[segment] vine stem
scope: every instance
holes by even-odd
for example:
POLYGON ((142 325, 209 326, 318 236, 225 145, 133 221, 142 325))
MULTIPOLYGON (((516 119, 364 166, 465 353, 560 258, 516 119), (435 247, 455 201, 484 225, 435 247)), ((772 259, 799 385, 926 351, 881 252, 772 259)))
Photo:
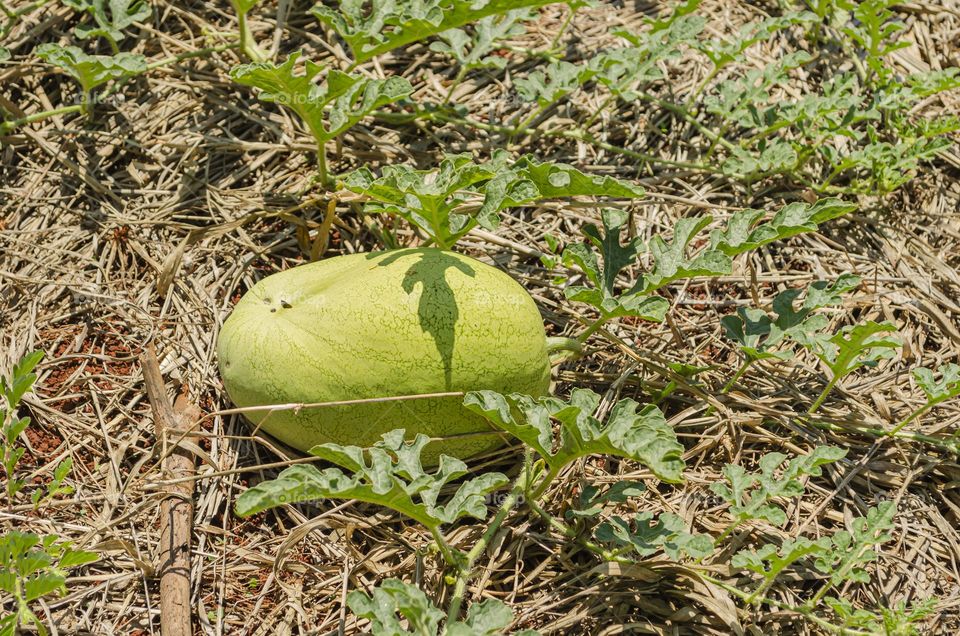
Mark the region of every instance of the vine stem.
POLYGON ((551 52, 555 50, 560 40, 568 28, 577 12, 577 10, 572 6, 568 5, 568 13, 559 30, 552 40, 548 48, 551 52))
MULTIPOLYGON (((801 615, 831 633, 847 636, 874 636, 874 632, 866 632, 835 625, 816 615, 811 608, 806 605, 795 606, 767 597, 757 600, 780 610, 787 610, 801 615)), ((752 594, 743 591, 738 588, 697 569, 697 574, 704 580, 719 587, 746 603, 752 594)))
POLYGON ((614 94, 610 94, 597 108, 595 112, 583 123, 582 128, 584 130, 589 130, 595 121, 600 117, 611 102, 615 100, 616 96, 614 94))
POLYGON ((738 369, 734 375, 730 379, 722 388, 720 392, 722 394, 726 394, 732 389, 735 384, 743 375, 752 364, 754 360, 748 357, 738 369))
POLYGON ((451 564, 457 563, 456 562, 453 549, 440 532, 437 526, 427 525, 428 528, 435 540, 440 550, 442 558, 446 563, 451 564))
POLYGON ((559 364, 569 358, 574 357, 579 357, 582 353, 582 343, 579 339, 564 337, 549 337, 547 340, 547 352, 552 365, 559 364))
POLYGON ((5 134, 20 126, 63 114, 71 113, 82 112, 83 106, 79 104, 76 104, 40 112, 17 119, 0 122, 0 134, 5 134))
POLYGON ((444 100, 445 103, 450 103, 454 91, 459 87, 467 73, 467 67, 462 66, 452 82, 451 85, 445 95, 444 100))
POLYGON ((329 187, 329 178, 328 173, 325 140, 318 140, 317 145, 317 160, 319 176, 322 184, 325 188, 329 187))
POLYGON ((2 8, 2 12, 9 18, 0 30, 0 39, 4 39, 20 19, 23 16, 47 4, 51 0, 37 0, 15 10, 10 9, 5 2, 0 4, 2 8))
POLYGON ((835 375, 828 383, 828 384, 808 410, 806 415, 811 415, 815 413, 823 403, 828 395, 833 389, 840 379, 840 375, 835 375))
POLYGON ((556 102, 550 102, 535 109, 529 116, 522 120, 516 126, 512 128, 510 136, 513 137, 524 133, 534 121, 544 113, 548 109, 553 106, 556 102))
POLYGON ((191 58, 202 57, 208 54, 234 49, 241 46, 237 43, 229 43, 221 45, 203 48, 174 55, 151 63, 147 65, 146 71, 150 71, 191 58))
POLYGON ((592 335, 606 323, 611 318, 602 316, 595 321, 582 333, 576 338, 581 344, 586 342, 591 335, 592 335))
POLYGON ((917 410, 916 410, 900 422, 886 434, 891 437, 896 436, 903 428, 935 406, 938 402, 929 402, 917 410))
POLYGON ((263 62, 268 58, 258 47, 249 28, 246 12, 237 11, 239 30, 239 37, 240 47, 243 53, 253 62, 263 62))
POLYGON ((465 561, 460 566, 447 614, 447 625, 451 625, 458 619, 465 594, 467 584, 477 560, 490 543, 509 514, 518 503, 530 474, 526 465, 518 477, 509 493, 505 497, 496 515, 477 542, 466 554, 465 561))

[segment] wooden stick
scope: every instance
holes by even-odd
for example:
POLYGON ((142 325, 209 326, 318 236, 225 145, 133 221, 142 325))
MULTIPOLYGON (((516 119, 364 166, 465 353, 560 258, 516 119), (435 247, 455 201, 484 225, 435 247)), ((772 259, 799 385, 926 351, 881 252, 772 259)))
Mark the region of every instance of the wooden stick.
MULTIPOLYGON (((194 482, 190 479, 165 486, 166 495, 161 504, 160 538, 157 573, 160 577, 161 636, 188 636, 192 635, 190 595, 191 591, 190 576, 191 567, 190 560, 193 514, 193 496, 194 482)), ((166 445, 180 437, 177 433, 185 430, 200 417, 199 409, 188 401, 185 395, 178 396, 174 408, 170 405, 154 347, 149 344, 140 359, 146 388, 154 416, 156 444, 164 457, 161 468, 164 479, 177 479, 193 476, 195 467, 193 454, 181 446, 170 453, 165 452, 166 445)))

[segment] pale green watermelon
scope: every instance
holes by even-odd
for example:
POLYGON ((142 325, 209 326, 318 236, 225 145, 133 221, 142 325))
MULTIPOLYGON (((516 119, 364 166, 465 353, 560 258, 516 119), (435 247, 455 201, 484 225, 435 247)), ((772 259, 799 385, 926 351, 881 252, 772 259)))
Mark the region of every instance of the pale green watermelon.
MULTIPOLYGON (((218 342, 219 366, 226 390, 237 406, 340 401, 454 391, 488 390, 542 395, 549 389, 550 369, 543 321, 532 299, 519 284, 503 272, 461 254, 435 249, 405 249, 336 257, 271 275, 254 286, 239 302, 223 326, 218 342)), ((463 409, 459 396, 308 409, 251 413, 247 418, 284 443, 304 451, 325 442, 369 447, 388 431, 403 427, 411 439, 419 432, 438 439, 425 450, 424 462, 434 463, 439 452, 463 458, 501 446, 503 439, 484 419, 463 409)))

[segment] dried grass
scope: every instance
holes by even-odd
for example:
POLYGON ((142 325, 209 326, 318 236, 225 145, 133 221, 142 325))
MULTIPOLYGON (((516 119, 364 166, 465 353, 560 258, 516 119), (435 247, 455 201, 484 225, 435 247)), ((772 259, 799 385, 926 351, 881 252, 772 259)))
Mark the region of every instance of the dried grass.
MULTIPOLYGON (((325 205, 312 183, 311 145, 288 115, 231 83, 226 72, 240 59, 228 51, 162 68, 132 82, 121 100, 99 106, 94 124, 69 116, 25 127, 4 139, 0 154, 0 369, 36 347, 47 353, 35 394, 26 401, 35 422, 27 436, 29 477, 44 481, 61 458, 73 457, 75 495, 34 513, 27 505, 0 512, 0 528, 56 533, 104 555, 69 581, 69 596, 46 601, 43 612, 62 634, 159 633, 156 569, 159 489, 158 455, 137 357, 147 343, 155 343, 171 387, 180 384, 210 417, 200 428, 192 582, 198 634, 355 633, 359 628, 342 606, 344 588, 367 590, 387 575, 404 577, 437 594, 443 589, 440 565, 421 551, 431 540, 421 528, 376 507, 349 502, 286 508, 241 521, 230 510, 239 491, 276 471, 257 467, 291 457, 254 438, 239 417, 215 414, 230 406, 217 374, 214 342, 232 303, 260 277, 304 262, 325 205)), ((895 320, 907 342, 901 357, 843 383, 822 413, 835 432, 799 426, 790 419, 822 386, 823 374, 811 358, 799 358, 792 373, 760 366, 741 390, 705 402, 688 386, 663 406, 688 449, 688 480, 678 488, 654 483, 629 509, 675 512, 705 533, 724 527, 723 511, 707 490, 727 461, 750 467, 762 452, 802 453, 823 442, 849 448, 847 460, 810 485, 807 495, 788 508, 790 522, 777 535, 830 533, 884 498, 899 503, 895 540, 883 546, 871 584, 852 588, 852 601, 870 607, 937 598, 927 633, 955 633, 960 626, 960 468, 955 457, 898 442, 873 443, 858 427, 889 427, 923 399, 907 370, 956 360, 960 354, 960 157, 946 153, 893 197, 863 200, 860 214, 740 260, 733 276, 672 289, 672 318, 659 326, 625 321, 610 329, 624 345, 595 338, 589 356, 558 371, 559 393, 576 383, 605 393, 605 397, 642 396, 641 385, 662 386, 661 366, 671 361, 712 367, 697 379, 700 387, 720 387, 738 362, 719 332, 719 317, 755 297, 768 302, 777 291, 846 272, 860 273, 866 283, 833 317, 836 324, 872 318, 895 320)), ((747 611, 676 563, 655 561, 628 568, 601 563, 524 512, 514 514, 482 560, 483 572, 469 587, 470 597, 502 598, 517 611, 516 625, 546 633, 812 633, 798 618, 766 608, 747 611)), ((651 195, 633 207, 642 234, 668 231, 676 218, 706 210, 721 217, 731 209, 779 202, 804 193, 748 192, 725 180, 684 170, 653 169, 569 140, 536 136, 513 149, 644 181, 651 195)), ((583 220, 596 218, 597 209, 578 205, 547 205, 508 217, 496 236, 476 231, 461 248, 510 272, 534 294, 553 333, 569 332, 581 319, 534 255, 544 232, 575 242, 583 220)), ((429 166, 443 152, 488 153, 506 140, 456 127, 390 126, 372 120, 345 136, 334 169, 407 161, 429 166)), ((68 8, 53 5, 30 15, 11 36, 16 63, 0 64, 0 99, 29 113, 73 100, 73 84, 28 56, 35 43, 67 40, 77 17, 68 8)), ((225 4, 178 5, 160 1, 132 48, 154 60, 210 46, 205 34, 233 29, 225 4)), ((907 71, 960 65, 960 3, 901 4, 911 46, 896 54, 907 71)), ((675 161, 691 158, 689 130, 662 136, 652 124, 668 115, 640 107, 596 124, 605 137, 675 161)), ((260 40, 285 52, 302 46, 329 58, 319 26, 288 2, 257 9, 253 25, 260 40)), ((577 56, 608 44, 612 25, 636 25, 658 7, 627 1, 580 12, 573 23, 569 50, 577 56)), ((403 74, 414 83, 416 101, 440 101, 453 70, 417 45, 363 71, 403 74)), ((584 484, 650 477, 629 463, 593 458, 572 467, 546 496, 545 507, 557 514, 569 506, 584 484)), ((509 81, 480 75, 454 94, 477 118, 495 122, 511 114, 509 81)), ((327 255, 377 249, 376 235, 345 204, 327 255)), ((728 33, 763 11, 754 5, 712 2, 711 30, 728 33)), ((550 6, 516 46, 539 47, 551 40, 567 9, 550 6)), ((960 404, 937 408, 917 425, 926 433, 958 430, 960 404)), ((706 72, 691 59, 670 67, 673 90, 689 91, 706 72)), ((552 110, 541 127, 550 128, 600 104, 575 99, 552 110)), ((772 596, 789 603, 810 587, 812 574, 779 582, 772 596)), ((508 448, 482 464, 515 473, 518 455, 508 448)), ((451 530, 451 542, 470 546, 479 528, 465 523, 451 530)), ((932 112, 958 110, 955 94, 923 105, 932 112)), ((772 52, 759 46, 751 55, 760 67, 772 52)), ((792 46, 779 36, 765 47, 792 46)))

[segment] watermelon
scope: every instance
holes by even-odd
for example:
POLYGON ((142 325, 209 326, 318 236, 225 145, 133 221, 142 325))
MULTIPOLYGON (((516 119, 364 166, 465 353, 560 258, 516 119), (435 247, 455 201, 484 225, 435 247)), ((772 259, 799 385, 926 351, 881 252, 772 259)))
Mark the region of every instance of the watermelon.
MULTIPOLYGON (((231 400, 240 407, 293 403, 334 402, 487 389, 507 394, 515 392, 538 396, 549 390, 550 366, 543 323, 537 307, 525 290, 506 273, 461 254, 430 247, 345 255, 293 268, 262 279, 241 298, 221 329, 217 347, 221 377, 231 400)), ((435 463, 440 453, 464 458, 499 447, 505 439, 481 417, 463 409, 461 396, 443 396, 342 405, 245 413, 254 426, 302 452, 322 443, 369 446, 393 429, 404 428, 409 439, 422 432, 433 439, 421 456, 425 464, 435 463)))

